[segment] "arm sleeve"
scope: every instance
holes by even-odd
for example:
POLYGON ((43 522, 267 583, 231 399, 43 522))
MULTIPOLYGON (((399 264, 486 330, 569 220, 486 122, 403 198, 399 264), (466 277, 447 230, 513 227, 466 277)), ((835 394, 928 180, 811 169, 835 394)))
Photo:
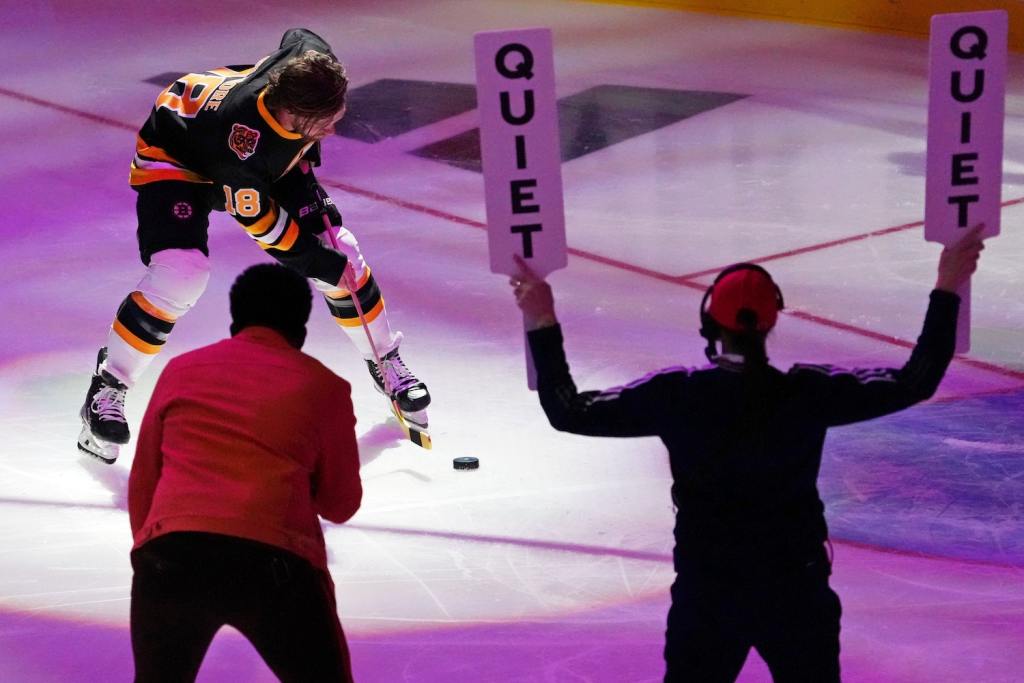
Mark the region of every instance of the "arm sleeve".
POLYGON ((846 369, 828 365, 797 364, 789 372, 801 376, 813 385, 814 403, 821 410, 825 425, 832 426, 853 423, 893 413, 929 398, 935 393, 954 354, 959 298, 956 294, 935 290, 931 295, 921 334, 906 364, 901 368, 864 368, 846 369))
POLYGON ((307 172, 302 171, 298 164, 270 186, 269 193, 271 197, 297 224, 300 231, 319 234, 325 230, 322 209, 317 192, 319 185, 312 169, 307 172))
POLYGON ((578 392, 570 373, 564 352, 561 328, 556 325, 528 332, 528 339, 537 372, 537 385, 540 402, 552 426, 559 430, 583 435, 628 437, 657 435, 667 416, 667 407, 678 397, 680 380, 688 374, 681 370, 664 371, 647 376, 625 386, 601 391, 578 392))
POLYGON ((360 466, 355 429, 355 416, 348 385, 344 385, 341 389, 330 394, 321 421, 321 455, 313 476, 313 503, 318 514, 331 522, 342 523, 351 518, 360 507, 362 496, 362 489, 359 471, 360 466))
MULTIPOLYGON (((234 216, 248 234, 271 256, 286 266, 306 277, 315 278, 334 285, 342 279, 348 257, 322 243, 316 234, 302 228, 288 210, 300 214, 304 205, 301 184, 292 178, 295 168, 273 185, 267 185, 252 176, 238 181, 239 187, 228 186, 234 200, 234 216)), ((323 220, 317 215, 310 215, 310 220, 323 220)))
POLYGON ((156 488, 160 478, 162 467, 162 429, 163 425, 162 404, 167 382, 165 368, 155 388, 142 421, 137 440, 135 453, 130 472, 128 484, 128 508, 131 530, 134 538, 144 524, 149 513, 156 488))

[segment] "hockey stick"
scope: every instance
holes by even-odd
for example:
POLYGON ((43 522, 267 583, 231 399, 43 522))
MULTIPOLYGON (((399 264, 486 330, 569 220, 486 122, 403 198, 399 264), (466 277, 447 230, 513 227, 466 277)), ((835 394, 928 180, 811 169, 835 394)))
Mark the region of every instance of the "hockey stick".
MULTIPOLYGON (((385 393, 393 414, 408 439, 417 445, 425 449, 432 449, 432 442, 430 436, 426 431, 411 426, 402 414, 396 400, 391 398, 391 388, 381 357, 371 334, 358 294, 358 285, 352 264, 347 262, 343 279, 351 297, 361 324, 370 346, 378 370, 384 383, 385 393)), ((325 213, 322 217, 331 246, 337 251, 341 251, 328 216, 325 213)))

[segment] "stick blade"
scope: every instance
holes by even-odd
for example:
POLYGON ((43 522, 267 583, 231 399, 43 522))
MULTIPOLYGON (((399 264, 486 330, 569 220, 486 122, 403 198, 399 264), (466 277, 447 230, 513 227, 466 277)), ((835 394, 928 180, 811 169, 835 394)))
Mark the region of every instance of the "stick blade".
POLYGON ((427 430, 427 419, 425 411, 417 411, 416 413, 406 414, 402 412, 395 401, 391 401, 392 412, 402 429, 408 439, 418 446, 428 450, 432 449, 432 441, 427 430))

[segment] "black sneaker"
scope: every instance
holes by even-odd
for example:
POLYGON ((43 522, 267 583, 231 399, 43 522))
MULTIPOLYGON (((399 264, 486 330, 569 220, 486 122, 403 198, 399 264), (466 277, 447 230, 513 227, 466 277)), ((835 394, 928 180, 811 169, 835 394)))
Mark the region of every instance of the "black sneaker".
MULTIPOLYGON (((398 407, 404 412, 414 412, 424 410, 429 404, 431 400, 427 386, 410 372, 402 360, 396 348, 380 359, 383 371, 387 377, 387 383, 391 390, 390 398, 397 402, 398 407)), ((368 368, 378 390, 386 394, 384 377, 373 359, 367 361, 368 368)))
POLYGON ((127 387, 105 370, 100 370, 100 366, 106 357, 107 352, 104 348, 99 351, 96 371, 93 375, 91 385, 81 412, 82 421, 95 438, 111 444, 126 444, 130 438, 130 433, 124 414, 124 405, 127 387))

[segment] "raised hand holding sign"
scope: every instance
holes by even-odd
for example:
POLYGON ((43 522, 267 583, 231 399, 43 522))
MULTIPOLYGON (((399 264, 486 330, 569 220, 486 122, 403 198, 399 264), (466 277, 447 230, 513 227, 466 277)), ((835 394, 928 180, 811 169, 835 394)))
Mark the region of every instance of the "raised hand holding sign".
MULTIPOLYGON (((1006 64, 1007 60, 1007 15, 1005 10, 934 15, 931 22, 925 230, 925 239, 949 246, 958 243, 972 226, 983 224, 981 238, 996 236, 1000 230, 1006 64)), ((970 284, 968 280, 957 291, 961 298, 956 351, 965 353, 970 347, 970 284)))
MULTIPOLYGON (((567 256, 561 174, 561 157, 554 80, 552 36, 548 28, 477 33, 474 40, 480 125, 481 155, 485 188, 491 272, 513 275, 519 272, 513 258, 519 255, 540 278, 567 265, 567 256)), ((535 388, 535 376, 530 355, 527 351, 529 388, 535 388)))

